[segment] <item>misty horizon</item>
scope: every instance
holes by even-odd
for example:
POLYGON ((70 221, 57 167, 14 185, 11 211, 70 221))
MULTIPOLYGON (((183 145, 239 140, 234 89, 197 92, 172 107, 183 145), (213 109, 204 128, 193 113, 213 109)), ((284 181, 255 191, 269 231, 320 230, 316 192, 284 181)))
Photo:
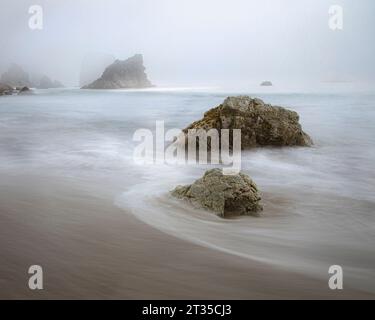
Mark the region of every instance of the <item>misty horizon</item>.
POLYGON ((375 5, 370 1, 334 1, 344 9, 344 30, 330 30, 328 25, 330 1, 289 1, 287 7, 278 1, 270 0, 261 3, 253 1, 187 1, 123 1, 66 1, 62 2, 21 0, 16 3, 6 0, 1 13, 1 52, 0 73, 4 73, 12 63, 20 65, 28 72, 45 74, 62 82, 67 86, 79 86, 81 68, 86 57, 101 55, 123 60, 138 53, 143 54, 147 74, 152 82, 158 85, 243 85, 258 84, 262 81, 269 80, 279 84, 321 82, 340 82, 373 83, 375 70, 372 60, 375 50, 371 33, 375 26, 371 15, 375 5), (43 7, 43 30, 33 30, 28 27, 29 7, 35 3, 43 7))

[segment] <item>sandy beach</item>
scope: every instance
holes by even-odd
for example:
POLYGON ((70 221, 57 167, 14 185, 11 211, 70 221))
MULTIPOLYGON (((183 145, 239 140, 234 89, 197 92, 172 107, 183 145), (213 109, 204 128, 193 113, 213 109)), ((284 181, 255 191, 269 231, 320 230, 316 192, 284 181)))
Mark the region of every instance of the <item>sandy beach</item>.
POLYGON ((279 269, 263 264, 186 242, 158 231, 139 221, 135 217, 114 205, 113 200, 122 190, 121 181, 96 180, 83 176, 68 177, 64 178, 51 174, 35 174, 31 172, 13 173, 0 172, 0 243, 2 254, 0 268, 0 298, 37 299, 81 299, 85 298, 102 299, 228 299, 327 298, 331 299, 346 298, 372 298, 368 294, 345 287, 343 291, 333 291, 328 288, 326 281, 316 280, 300 274, 279 269), (32 263, 42 265, 44 272, 44 290, 32 291, 27 286, 28 277, 27 270, 32 263))

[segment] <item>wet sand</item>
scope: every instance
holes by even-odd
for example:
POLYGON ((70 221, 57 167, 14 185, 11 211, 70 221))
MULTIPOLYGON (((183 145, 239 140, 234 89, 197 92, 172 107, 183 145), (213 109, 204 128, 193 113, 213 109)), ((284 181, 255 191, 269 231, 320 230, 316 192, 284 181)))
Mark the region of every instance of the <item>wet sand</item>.
POLYGON ((132 215, 114 205, 114 199, 124 191, 121 179, 92 177, 77 174, 64 176, 52 173, 14 172, 8 169, 0 172, 0 299, 37 299, 42 298, 57 299, 255 299, 326 298, 330 299, 347 298, 375 298, 369 294, 345 288, 341 292, 328 289, 327 280, 318 280, 299 274, 189 243, 158 231, 138 220, 132 215), (28 267, 34 264, 42 265, 44 273, 44 290, 32 291, 28 288, 28 267))

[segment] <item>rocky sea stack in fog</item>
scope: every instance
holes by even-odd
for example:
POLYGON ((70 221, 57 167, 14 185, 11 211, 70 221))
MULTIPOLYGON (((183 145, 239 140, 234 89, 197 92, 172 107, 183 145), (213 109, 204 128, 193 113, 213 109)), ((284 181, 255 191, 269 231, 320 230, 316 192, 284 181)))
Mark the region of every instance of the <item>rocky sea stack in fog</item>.
POLYGON ((15 87, 21 87, 26 86, 31 88, 32 84, 29 77, 29 74, 23 70, 23 68, 16 64, 12 64, 8 69, 7 71, 2 74, 1 78, 1 82, 10 86, 15 87))
POLYGON ((260 85, 263 86, 273 86, 272 82, 270 81, 263 81, 263 83, 262 81, 260 85))
POLYGON ((206 130, 213 129, 241 129, 241 148, 243 149, 261 146, 311 146, 313 143, 310 137, 303 131, 299 122, 299 115, 295 112, 278 106, 274 106, 265 103, 259 99, 246 96, 238 96, 236 97, 229 97, 225 99, 223 103, 218 106, 207 111, 202 119, 195 122, 188 126, 184 131, 185 136, 189 129, 202 129, 206 130))
POLYGON ((240 215, 246 215, 259 216, 259 212, 263 209, 259 202, 261 199, 256 184, 246 175, 242 173, 235 175, 223 175, 222 170, 216 168, 206 171, 203 177, 195 181, 192 185, 178 186, 170 193, 176 198, 188 200, 193 204, 209 210, 221 217, 226 217, 240 215))
POLYGON ((64 86, 60 82, 56 80, 52 81, 50 78, 45 75, 35 75, 30 76, 23 68, 16 64, 12 64, 7 71, 2 74, 1 78, 1 82, 19 90, 19 89, 24 87, 33 88, 43 89, 54 88, 59 88, 64 86))
POLYGON ((143 88, 152 87, 151 81, 149 81, 145 72, 145 68, 143 64, 143 57, 141 54, 137 54, 123 61, 116 60, 110 65, 106 68, 101 77, 90 84, 81 88, 86 89, 110 89, 133 88, 143 88))
POLYGON ((39 89, 58 88, 62 88, 63 86, 63 84, 56 80, 52 81, 50 78, 45 75, 43 75, 38 80, 35 86, 35 87, 39 89))

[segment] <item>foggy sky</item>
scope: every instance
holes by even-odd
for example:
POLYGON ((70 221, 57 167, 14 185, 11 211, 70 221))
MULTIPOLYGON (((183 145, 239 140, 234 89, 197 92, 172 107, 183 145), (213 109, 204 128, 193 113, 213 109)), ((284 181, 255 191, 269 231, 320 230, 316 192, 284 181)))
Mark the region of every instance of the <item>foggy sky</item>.
POLYGON ((109 54, 120 59, 124 59, 136 53, 142 53, 149 77, 153 83, 160 85, 215 85, 258 82, 262 80, 283 81, 324 81, 339 80, 361 82, 375 82, 375 46, 374 42, 375 24, 375 1, 369 0, 230 0, 105 0, 0 0, 0 73, 12 62, 19 64, 29 71, 42 72, 71 86, 78 85, 80 69, 83 57, 91 53, 109 54), (344 30, 334 32, 328 28, 328 7, 333 4, 342 5, 344 10, 344 30), (44 10, 44 30, 32 30, 28 27, 29 5, 40 4, 44 10))

